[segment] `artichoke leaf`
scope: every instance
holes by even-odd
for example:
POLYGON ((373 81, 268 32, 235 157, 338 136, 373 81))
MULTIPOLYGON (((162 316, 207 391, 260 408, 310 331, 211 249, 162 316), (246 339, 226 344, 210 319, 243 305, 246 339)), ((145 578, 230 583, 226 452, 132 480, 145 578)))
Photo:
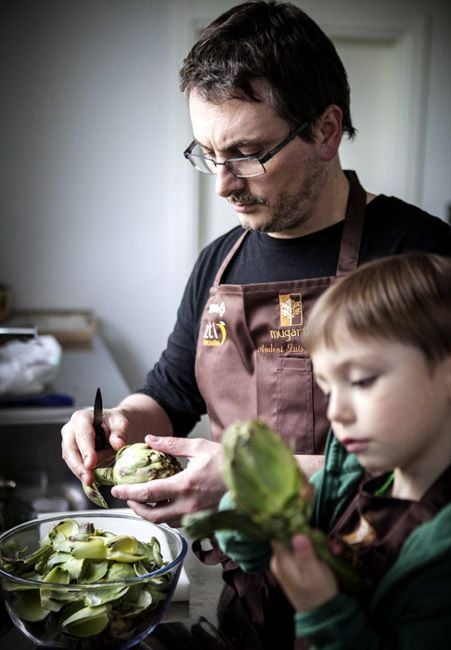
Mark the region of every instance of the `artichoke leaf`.
POLYGON ((108 582, 119 582, 124 580, 128 580, 137 577, 133 565, 129 563, 115 562, 109 567, 108 572, 105 579, 108 582))
POLYGON ((74 636, 82 638, 93 636, 102 632, 109 625, 109 611, 107 606, 92 607, 88 606, 81 609, 64 619, 61 623, 63 631, 74 636))
POLYGON ((63 542, 74 536, 78 534, 79 529, 79 525, 77 521, 73 519, 68 518, 68 519, 63 520, 54 527, 43 540, 44 542, 48 542, 52 544, 53 548, 57 548, 58 542, 63 542))
POLYGON ((234 509, 230 509, 217 512, 213 511, 202 511, 186 515, 183 518, 182 523, 188 535, 194 539, 205 539, 211 537, 216 530, 238 530, 252 539, 258 541, 262 541, 268 538, 258 524, 247 514, 234 509))
POLYGON ((23 591, 14 598, 14 611, 18 618, 28 622, 36 622, 44 620, 49 613, 49 610, 42 607, 41 605, 40 594, 38 589, 29 590, 23 591))
POLYGON ((129 586, 116 586, 97 588, 95 590, 86 592, 84 598, 85 605, 92 607, 100 606, 123 597, 129 589, 129 586))
POLYGON ((145 559, 146 554, 140 554, 138 542, 135 538, 127 536, 117 536, 108 541, 107 559, 117 562, 132 563, 145 559))
POLYGON ((102 537, 99 536, 95 537, 91 537, 88 541, 74 542, 72 548, 72 556, 77 559, 104 560, 107 558, 107 547, 105 541, 102 537))
POLYGON ((84 493, 88 499, 96 505, 103 508, 109 508, 108 504, 100 492, 96 483, 89 485, 82 483, 82 488, 84 493))
POLYGON ((77 558, 69 557, 69 559, 60 565, 62 569, 68 572, 70 576, 71 580, 75 581, 79 579, 82 574, 84 570, 84 566, 86 562, 86 560, 82 558, 78 559, 77 558))
POLYGON ((102 561, 90 561, 84 560, 83 569, 79 577, 79 582, 85 584, 92 584, 97 582, 103 579, 107 573, 109 564, 106 560, 102 561))

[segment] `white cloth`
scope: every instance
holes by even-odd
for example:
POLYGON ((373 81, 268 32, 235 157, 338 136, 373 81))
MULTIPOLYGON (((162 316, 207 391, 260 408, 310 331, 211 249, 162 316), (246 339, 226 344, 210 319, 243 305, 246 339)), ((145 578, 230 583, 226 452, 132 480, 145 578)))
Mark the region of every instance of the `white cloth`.
POLYGON ((55 337, 47 335, 45 336, 38 336, 34 339, 26 341, 12 340, 0 346, 0 395, 32 395, 44 392, 47 386, 53 382, 57 374, 61 360, 62 349, 55 337))

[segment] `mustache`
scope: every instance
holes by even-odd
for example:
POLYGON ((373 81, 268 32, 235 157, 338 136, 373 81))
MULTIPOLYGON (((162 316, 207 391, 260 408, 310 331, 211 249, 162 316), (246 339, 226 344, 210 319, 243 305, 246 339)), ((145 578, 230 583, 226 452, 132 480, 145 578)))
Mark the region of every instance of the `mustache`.
POLYGON ((262 205, 266 202, 263 198, 253 195, 249 193, 232 193, 227 197, 227 201, 232 205, 237 204, 243 205, 258 204, 262 205))

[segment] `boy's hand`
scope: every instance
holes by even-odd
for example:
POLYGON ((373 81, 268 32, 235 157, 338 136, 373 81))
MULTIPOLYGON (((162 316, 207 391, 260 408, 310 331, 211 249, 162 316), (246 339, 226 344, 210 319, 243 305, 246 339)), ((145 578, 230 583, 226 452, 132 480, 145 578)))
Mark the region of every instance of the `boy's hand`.
POLYGON ((316 557, 311 541, 306 536, 296 535, 292 540, 292 550, 288 549, 282 544, 278 542, 273 542, 273 556, 270 564, 271 570, 281 586, 285 594, 297 612, 304 612, 319 606, 339 593, 338 583, 331 569, 316 557))

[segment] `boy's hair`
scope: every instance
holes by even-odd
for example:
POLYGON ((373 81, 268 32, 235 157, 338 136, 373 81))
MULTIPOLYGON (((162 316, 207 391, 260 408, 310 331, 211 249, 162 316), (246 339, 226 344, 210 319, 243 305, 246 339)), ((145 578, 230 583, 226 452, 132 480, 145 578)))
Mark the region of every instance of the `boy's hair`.
POLYGON ((313 139, 312 126, 330 104, 338 105, 343 113, 343 129, 351 138, 355 133, 350 114, 350 91, 345 69, 331 41, 310 17, 291 3, 256 1, 237 5, 221 15, 202 31, 199 39, 186 57, 180 71, 180 89, 189 93, 194 89, 206 100, 220 103, 233 97, 251 101, 262 101, 251 83, 258 80, 263 81, 272 105, 278 114, 294 127, 308 121, 308 127, 301 137, 308 141, 313 139))
POLYGON ((314 305, 307 325, 306 342, 309 353, 322 345, 333 347, 337 336, 343 331, 362 339, 384 338, 418 348, 432 365, 451 353, 451 258, 425 253, 406 253, 399 255, 386 257, 364 264, 348 276, 340 279, 325 292, 314 305))

